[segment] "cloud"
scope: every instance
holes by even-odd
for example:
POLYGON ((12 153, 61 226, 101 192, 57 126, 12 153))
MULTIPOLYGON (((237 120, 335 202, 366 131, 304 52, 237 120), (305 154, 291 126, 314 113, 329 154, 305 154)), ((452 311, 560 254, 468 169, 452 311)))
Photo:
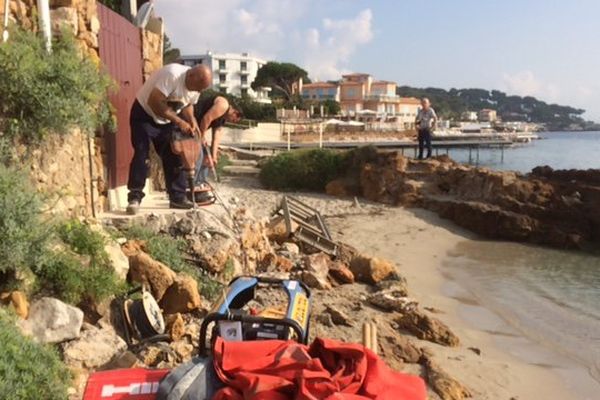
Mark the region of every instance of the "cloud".
POLYGON ((345 19, 323 18, 319 26, 312 26, 301 20, 303 16, 321 3, 314 0, 307 1, 281 0, 220 0, 217 4, 203 0, 179 0, 175 2, 167 0, 155 0, 157 14, 164 18, 167 33, 174 46, 180 48, 183 54, 198 54, 210 50, 218 52, 247 52, 271 60, 295 62, 307 70, 312 78, 325 79, 335 79, 348 70, 349 63, 360 47, 370 42, 373 38, 373 15, 370 9, 361 10, 353 17, 345 19))
POLYGON ((561 92, 556 84, 542 81, 541 79, 537 78, 533 72, 528 70, 524 70, 513 74, 503 74, 503 81, 502 88, 509 94, 524 96, 532 96, 547 102, 555 102, 559 99, 561 92))
POLYGON ((285 46, 286 35, 284 27, 300 18, 308 8, 303 4, 298 5, 292 0, 220 0, 216 3, 203 0, 155 0, 157 14, 164 18, 167 33, 174 46, 180 48, 183 54, 194 54, 203 53, 209 50, 220 52, 249 52, 255 55, 269 59, 274 58, 285 46))
POLYGON ((339 78, 342 73, 347 72, 347 67, 352 55, 354 55, 360 46, 369 43, 373 38, 372 22, 373 18, 371 9, 360 11, 353 19, 335 19, 327 18, 323 19, 321 29, 311 28, 305 30, 303 34, 296 35, 295 45, 302 53, 301 61, 311 77, 323 80, 339 78))

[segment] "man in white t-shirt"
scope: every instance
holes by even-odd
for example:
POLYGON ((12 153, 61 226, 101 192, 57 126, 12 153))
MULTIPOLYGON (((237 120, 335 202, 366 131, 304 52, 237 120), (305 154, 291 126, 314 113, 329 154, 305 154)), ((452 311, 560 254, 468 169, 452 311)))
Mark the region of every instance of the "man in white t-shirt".
POLYGON ((150 141, 162 161, 168 195, 171 208, 190 208, 194 205, 186 198, 186 182, 180 158, 172 152, 170 145, 171 132, 176 127, 185 133, 192 135, 198 132, 198 123, 194 115, 194 105, 198 101, 201 91, 209 87, 213 78, 209 67, 201 65, 192 68, 178 64, 169 64, 153 73, 138 92, 130 114, 131 140, 134 149, 134 153, 130 166, 128 184, 129 191, 127 213, 132 214, 137 213, 141 201, 144 196, 143 190, 148 173, 150 141))
POLYGON ((418 111, 415 122, 418 133, 418 141, 419 153, 418 158, 423 160, 423 152, 425 145, 427 148, 427 154, 426 158, 431 158, 432 146, 431 142, 432 138, 432 132, 435 128, 437 121, 437 116, 434 110, 430 105, 430 102, 428 98, 423 98, 421 101, 421 109, 418 111))

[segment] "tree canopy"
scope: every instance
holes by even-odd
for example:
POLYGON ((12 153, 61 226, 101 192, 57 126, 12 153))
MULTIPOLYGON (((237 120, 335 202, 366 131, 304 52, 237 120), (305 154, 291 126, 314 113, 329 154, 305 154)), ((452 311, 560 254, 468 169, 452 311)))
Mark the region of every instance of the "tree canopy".
POLYGON ((545 124, 550 129, 562 129, 567 128, 572 124, 578 124, 583 126, 585 122, 581 116, 586 110, 554 104, 549 104, 530 96, 513 96, 497 90, 473 89, 453 89, 448 90, 437 88, 417 88, 406 86, 397 87, 398 96, 427 97, 431 100, 433 106, 438 114, 447 119, 460 119, 461 112, 470 111, 479 111, 485 108, 495 109, 503 121, 525 121, 545 124))
POLYGON ((164 33, 163 42, 163 63, 164 65, 176 62, 179 58, 181 54, 179 48, 173 48, 169 37, 164 33))
POLYGON ((287 63, 269 62, 261 68, 260 68, 254 81, 251 86, 255 90, 260 87, 269 86, 273 89, 272 94, 273 97, 280 97, 290 101, 292 98, 292 87, 301 77, 306 83, 310 82, 307 71, 292 63, 287 63))

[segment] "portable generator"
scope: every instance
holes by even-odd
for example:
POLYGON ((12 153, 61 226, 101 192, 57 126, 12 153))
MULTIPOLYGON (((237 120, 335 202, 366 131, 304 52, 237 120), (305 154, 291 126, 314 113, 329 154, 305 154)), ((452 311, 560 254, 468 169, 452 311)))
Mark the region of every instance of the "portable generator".
POLYGON ((304 283, 296 280, 285 280, 267 277, 240 276, 231 281, 214 308, 204 319, 200 328, 199 355, 206 355, 217 335, 226 340, 237 341, 266 340, 272 339, 287 340, 295 340, 300 343, 307 344, 309 336, 310 290, 304 283), (266 291, 268 299, 275 302, 280 301, 278 306, 270 306, 256 302, 258 291, 266 291), (209 328, 213 324, 211 332, 210 343, 207 348, 209 328), (285 292, 286 295, 275 296, 273 291, 285 292))

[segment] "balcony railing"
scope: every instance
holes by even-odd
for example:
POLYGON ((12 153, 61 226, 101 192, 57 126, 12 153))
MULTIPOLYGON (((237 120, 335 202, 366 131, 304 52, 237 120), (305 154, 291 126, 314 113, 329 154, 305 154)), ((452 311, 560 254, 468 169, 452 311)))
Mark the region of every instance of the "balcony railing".
POLYGON ((399 102, 400 100, 400 96, 395 95, 375 94, 373 95, 369 95, 365 96, 364 100, 367 101, 374 101, 393 102, 399 102))

